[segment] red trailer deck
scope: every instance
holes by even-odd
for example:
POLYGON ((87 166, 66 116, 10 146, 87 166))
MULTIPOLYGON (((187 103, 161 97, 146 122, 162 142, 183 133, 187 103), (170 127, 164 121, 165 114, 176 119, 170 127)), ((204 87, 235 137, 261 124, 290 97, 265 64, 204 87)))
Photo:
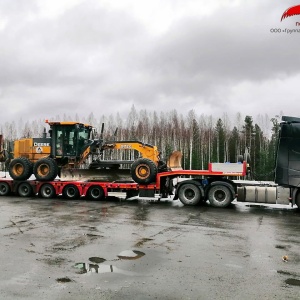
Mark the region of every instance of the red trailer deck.
POLYGON ((242 163, 210 163, 207 170, 183 170, 181 169, 158 173, 154 183, 145 185, 138 184, 132 181, 107 182, 105 181, 65 181, 61 180, 47 181, 29 180, 19 181, 3 178, 0 179, 0 196, 5 196, 11 193, 17 194, 22 197, 27 197, 37 195, 43 198, 53 198, 60 195, 68 199, 77 199, 82 197, 94 200, 100 200, 105 199, 110 191, 126 192, 128 196, 137 195, 148 197, 154 197, 154 193, 159 193, 163 197, 170 195, 175 194, 174 199, 180 199, 184 204, 191 205, 195 205, 201 201, 208 200, 215 206, 226 206, 235 199, 237 192, 237 186, 230 178, 246 176, 247 168, 246 162, 242 163), (174 180, 176 178, 181 180, 174 180))

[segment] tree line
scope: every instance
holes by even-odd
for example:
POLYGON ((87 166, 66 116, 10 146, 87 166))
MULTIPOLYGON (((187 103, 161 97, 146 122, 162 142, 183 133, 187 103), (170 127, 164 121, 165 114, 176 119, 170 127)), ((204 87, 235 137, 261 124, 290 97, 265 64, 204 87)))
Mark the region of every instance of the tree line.
MULTIPOLYGON (((127 116, 123 118, 118 114, 107 116, 96 116, 92 113, 85 117, 63 115, 50 119, 57 121, 76 121, 91 124, 100 133, 103 122, 105 124, 104 139, 109 140, 137 140, 147 144, 156 145, 165 159, 175 150, 179 150, 183 153, 182 164, 183 169, 207 169, 209 162, 237 162, 241 154, 251 167, 252 180, 273 180, 275 159, 279 125, 279 117, 257 116, 255 123, 252 116, 247 115, 244 117, 239 113, 233 118, 224 113, 222 117, 199 115, 193 110, 189 111, 185 116, 174 110, 167 112, 149 112, 145 110, 137 111, 133 105, 127 116)), ((25 123, 22 119, 17 122, 8 122, 0 125, 0 133, 4 138, 4 149, 8 142, 24 137, 41 137, 47 125, 44 120, 26 121, 25 123)))

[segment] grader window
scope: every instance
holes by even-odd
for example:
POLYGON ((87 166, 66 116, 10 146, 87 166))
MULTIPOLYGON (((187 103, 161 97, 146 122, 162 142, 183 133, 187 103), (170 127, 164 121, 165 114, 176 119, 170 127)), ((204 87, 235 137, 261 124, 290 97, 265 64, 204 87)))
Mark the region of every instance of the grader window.
POLYGON ((75 155, 75 149, 74 145, 76 138, 76 130, 74 126, 57 126, 56 129, 56 155, 59 156, 71 156, 75 155))

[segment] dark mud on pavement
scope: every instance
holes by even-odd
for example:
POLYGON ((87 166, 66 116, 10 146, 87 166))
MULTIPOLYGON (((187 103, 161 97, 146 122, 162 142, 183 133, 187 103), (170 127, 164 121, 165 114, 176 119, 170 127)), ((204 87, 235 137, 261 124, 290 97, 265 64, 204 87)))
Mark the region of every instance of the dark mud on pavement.
POLYGON ((1 261, 0 284, 1 299, 179 299, 300 299, 300 214, 294 209, 283 207, 270 207, 241 204, 234 204, 227 209, 212 208, 208 205, 197 207, 185 207, 178 201, 147 202, 143 201, 120 201, 115 198, 110 201, 101 202, 49 200, 35 198, 1 197, 1 216, 0 220, 1 236, 1 261))

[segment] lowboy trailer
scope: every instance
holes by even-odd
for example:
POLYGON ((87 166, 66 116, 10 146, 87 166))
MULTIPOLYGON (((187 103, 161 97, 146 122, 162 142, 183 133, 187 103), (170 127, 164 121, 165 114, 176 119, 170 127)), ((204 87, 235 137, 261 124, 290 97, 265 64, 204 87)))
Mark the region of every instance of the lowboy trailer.
POLYGON ((209 163, 208 170, 183 170, 181 169, 157 173, 155 182, 145 185, 139 184, 131 180, 122 180, 111 182, 107 181, 89 180, 85 181, 71 180, 66 181, 62 180, 45 181, 33 180, 28 179, 23 181, 3 178, 0 179, 0 196, 6 196, 10 194, 15 194, 22 197, 29 197, 35 195, 44 198, 54 198, 58 196, 62 196, 67 199, 78 199, 85 198, 93 200, 102 200, 106 198, 109 192, 125 192, 128 198, 134 196, 147 197, 152 198, 158 193, 160 198, 174 195, 173 200, 178 199, 186 205, 196 205, 201 202, 208 200, 212 206, 219 207, 226 207, 235 199, 238 193, 238 186, 233 179, 246 176, 247 170, 247 165, 245 161, 244 163, 209 163))
MULTIPOLYGON (((275 176, 273 185, 266 186, 262 183, 248 182, 240 179, 245 179, 248 169, 247 162, 229 163, 209 163, 208 170, 182 170, 179 161, 179 156, 174 159, 173 167, 166 171, 159 172, 151 177, 152 182, 148 184, 137 183, 130 178, 114 181, 105 173, 101 180, 90 177, 86 180, 62 180, 43 181, 39 180, 17 180, 0 178, 0 196, 5 196, 13 193, 23 197, 37 195, 43 198, 53 198, 60 195, 68 199, 88 198, 94 200, 101 200, 106 198, 109 192, 126 192, 128 198, 134 196, 153 198, 157 193, 161 199, 173 195, 174 200, 178 199, 186 205, 196 205, 201 202, 209 201, 213 207, 226 207, 234 200, 245 202, 253 202, 271 204, 287 204, 296 205, 300 210, 300 118, 287 116, 282 116, 279 133, 274 172, 275 176)), ((141 178, 148 173, 149 166, 144 159, 137 173, 141 178)))

